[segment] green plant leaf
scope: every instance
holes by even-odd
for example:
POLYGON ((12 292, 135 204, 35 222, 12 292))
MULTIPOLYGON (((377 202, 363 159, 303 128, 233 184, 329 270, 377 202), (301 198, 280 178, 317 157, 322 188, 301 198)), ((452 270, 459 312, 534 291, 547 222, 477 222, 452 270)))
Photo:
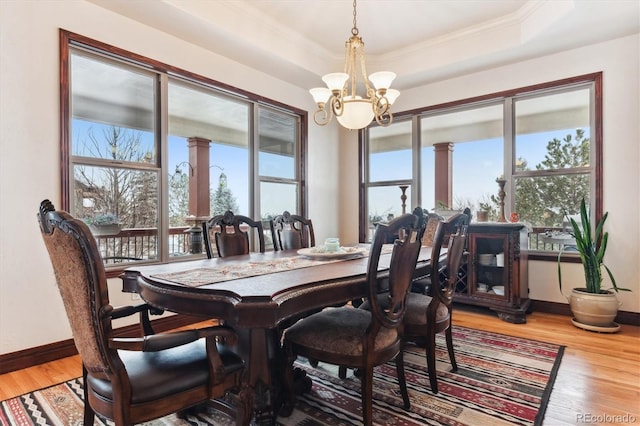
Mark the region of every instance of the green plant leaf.
MULTIPOLYGON (((585 286, 588 293, 600 293, 603 279, 602 271, 602 267, 604 267, 615 291, 632 291, 628 289, 618 287, 614 277, 611 271, 604 263, 604 256, 608 245, 609 233, 604 231, 604 225, 608 217, 608 213, 604 213, 592 235, 592 227, 590 215, 584 197, 580 204, 580 224, 572 218, 569 218, 565 210, 564 215, 569 221, 571 228, 569 232, 575 240, 577 249, 583 266, 585 282, 585 286)), ((564 251, 564 246, 558 254, 557 264, 557 268, 559 288, 562 294, 561 258, 564 251)))

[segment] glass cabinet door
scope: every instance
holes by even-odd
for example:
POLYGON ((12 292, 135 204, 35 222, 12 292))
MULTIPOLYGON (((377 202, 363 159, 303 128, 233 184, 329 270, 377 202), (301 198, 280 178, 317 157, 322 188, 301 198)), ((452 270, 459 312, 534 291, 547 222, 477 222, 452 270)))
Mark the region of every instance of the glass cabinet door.
POLYGON ((473 257, 471 264, 473 272, 471 276, 470 290, 474 296, 481 297, 504 299, 508 299, 510 290, 508 264, 509 264, 508 253, 508 239, 506 234, 477 234, 472 237, 471 241, 473 257))

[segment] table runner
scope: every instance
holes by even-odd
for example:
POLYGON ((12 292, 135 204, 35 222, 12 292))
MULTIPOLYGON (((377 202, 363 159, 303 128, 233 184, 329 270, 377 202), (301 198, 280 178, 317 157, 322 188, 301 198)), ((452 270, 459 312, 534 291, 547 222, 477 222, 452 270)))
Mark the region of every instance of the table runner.
MULTIPOLYGON (((208 284, 213 284, 231 280, 256 276, 331 263, 353 260, 354 258, 337 259, 327 260, 316 260, 297 255, 297 256, 239 263, 223 264, 219 266, 207 268, 208 267, 185 270, 176 272, 152 275, 152 277, 170 281, 182 285, 190 287, 196 287, 208 284)), ((393 244, 387 244, 382 247, 381 255, 392 253, 393 244)), ((368 256, 368 252, 365 252, 363 257, 368 256)))

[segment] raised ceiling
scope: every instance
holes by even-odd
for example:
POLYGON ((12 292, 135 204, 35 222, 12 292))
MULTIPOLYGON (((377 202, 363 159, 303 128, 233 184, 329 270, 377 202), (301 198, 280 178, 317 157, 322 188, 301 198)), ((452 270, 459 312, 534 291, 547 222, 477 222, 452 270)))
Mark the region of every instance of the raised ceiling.
MULTIPOLYGON (((357 26, 365 43, 368 73, 388 69, 399 74, 393 87, 406 89, 476 71, 637 33, 640 29, 640 0, 359 0, 357 6, 357 26)), ((320 75, 342 70, 344 43, 350 35, 353 22, 352 0, 87 0, 100 6, 304 88, 321 85, 320 75)))

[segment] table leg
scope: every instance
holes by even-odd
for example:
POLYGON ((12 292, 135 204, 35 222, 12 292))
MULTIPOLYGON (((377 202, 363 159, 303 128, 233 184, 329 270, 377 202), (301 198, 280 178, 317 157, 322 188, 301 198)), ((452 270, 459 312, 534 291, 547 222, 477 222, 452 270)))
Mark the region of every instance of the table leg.
POLYGON ((256 328, 248 330, 239 330, 239 350, 246 362, 248 378, 248 384, 254 394, 254 417, 253 424, 260 425, 274 425, 282 400, 281 392, 282 386, 281 350, 280 345, 280 333, 278 329, 264 329, 256 328))

